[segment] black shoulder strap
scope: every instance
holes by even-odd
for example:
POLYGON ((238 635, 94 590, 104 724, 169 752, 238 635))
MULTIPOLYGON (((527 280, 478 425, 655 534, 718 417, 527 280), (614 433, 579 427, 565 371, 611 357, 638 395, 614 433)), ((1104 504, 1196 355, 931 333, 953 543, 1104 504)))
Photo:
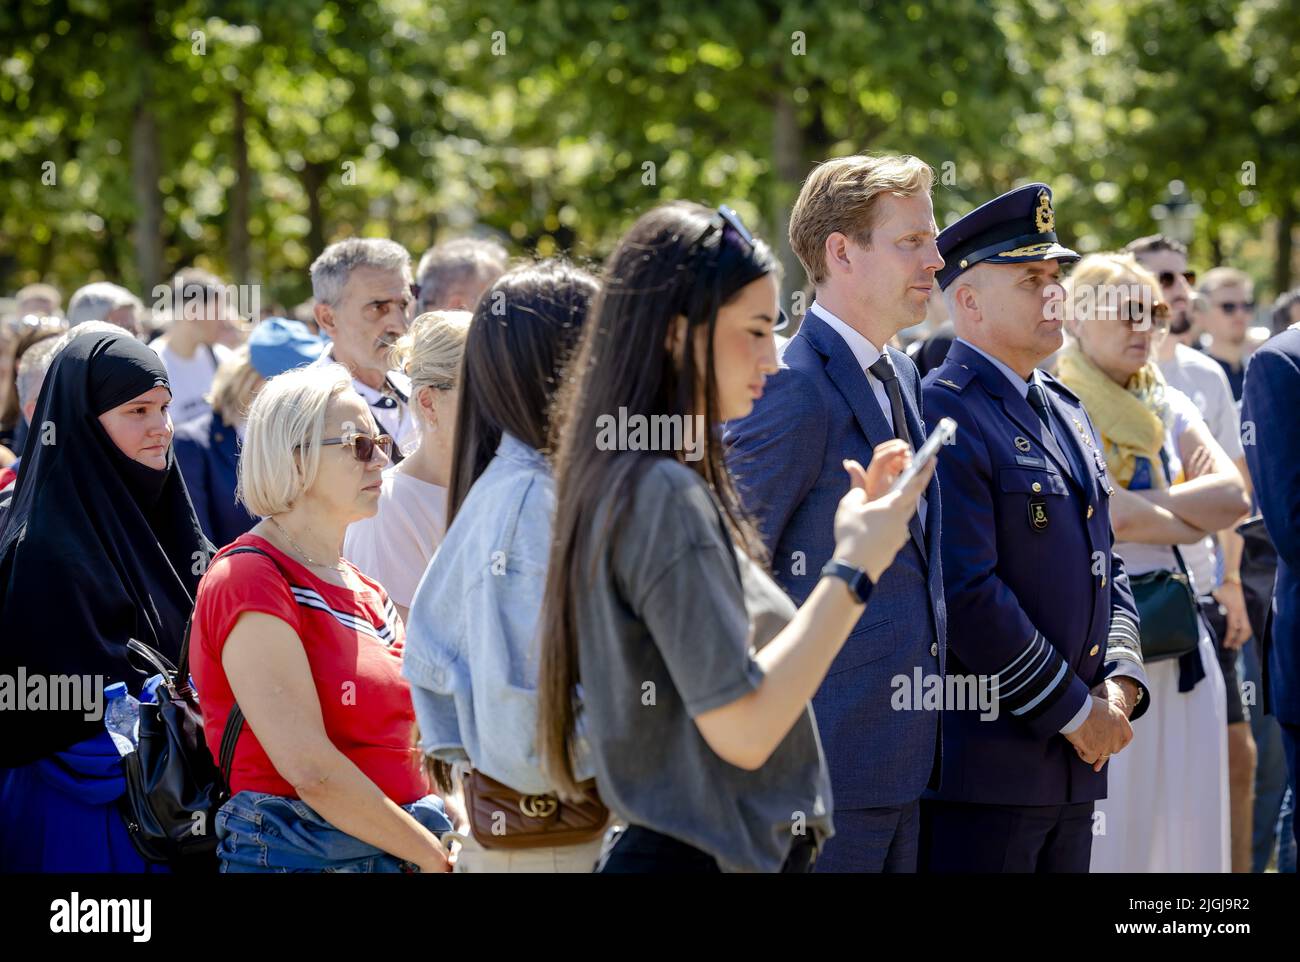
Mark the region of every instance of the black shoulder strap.
MULTIPOLYGON (((219 767, 226 786, 229 787, 236 746, 244 726, 244 717, 238 703, 234 701, 223 730, 223 734, 219 750, 219 767)), ((292 581, 277 559, 269 553, 259 548, 248 545, 242 545, 219 554, 214 558, 243 553, 255 553, 265 556, 272 561, 288 583, 292 586, 292 581)), ((181 683, 188 686, 188 657, 190 634, 193 617, 187 627, 181 654, 181 683)))

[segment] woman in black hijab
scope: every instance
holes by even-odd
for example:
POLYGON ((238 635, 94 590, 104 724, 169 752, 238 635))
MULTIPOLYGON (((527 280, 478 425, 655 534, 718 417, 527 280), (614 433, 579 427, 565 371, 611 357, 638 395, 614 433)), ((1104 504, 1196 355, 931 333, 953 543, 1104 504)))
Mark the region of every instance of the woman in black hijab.
POLYGON ((148 673, 127 658, 127 640, 137 638, 176 661, 197 584, 211 548, 202 534, 171 450, 170 387, 159 355, 124 332, 74 334, 50 368, 38 400, 11 509, 0 532, 0 871, 122 871, 142 868, 113 804, 125 790, 120 759, 103 723, 104 687, 121 680, 137 698, 148 673))

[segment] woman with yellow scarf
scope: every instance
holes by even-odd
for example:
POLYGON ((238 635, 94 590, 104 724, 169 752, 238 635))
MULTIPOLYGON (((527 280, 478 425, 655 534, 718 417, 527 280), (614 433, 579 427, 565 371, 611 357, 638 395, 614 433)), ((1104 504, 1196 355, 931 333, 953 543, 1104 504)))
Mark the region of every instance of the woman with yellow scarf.
MULTIPOLYGON (((1067 328, 1074 337, 1058 358, 1058 378, 1081 398, 1100 434, 1108 471, 1119 485, 1112 495, 1111 514, 1119 553, 1131 578, 1155 571, 1181 572, 1172 546, 1193 544, 1238 520, 1249 508, 1240 474, 1210 433, 1191 399, 1166 384, 1155 362, 1155 349, 1168 327, 1168 308, 1160 302, 1159 282, 1129 255, 1101 254, 1083 258, 1067 282, 1067 328)), ((1108 797, 1097 804, 1097 835, 1093 844, 1092 870, 1134 872, 1224 872, 1230 868, 1226 695, 1212 637, 1197 615, 1197 646, 1182 656, 1146 663, 1152 703, 1129 749, 1109 760, 1108 797)))

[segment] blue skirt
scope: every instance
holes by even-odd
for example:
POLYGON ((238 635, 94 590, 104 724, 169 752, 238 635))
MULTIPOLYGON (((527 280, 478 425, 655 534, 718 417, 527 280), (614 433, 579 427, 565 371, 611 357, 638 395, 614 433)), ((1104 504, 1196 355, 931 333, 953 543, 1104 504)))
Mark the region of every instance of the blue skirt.
POLYGON ((0 769, 0 872, 30 872, 133 873, 166 871, 165 867, 146 862, 134 848, 117 807, 117 800, 127 791, 120 755, 106 730, 95 737, 20 768, 0 769))

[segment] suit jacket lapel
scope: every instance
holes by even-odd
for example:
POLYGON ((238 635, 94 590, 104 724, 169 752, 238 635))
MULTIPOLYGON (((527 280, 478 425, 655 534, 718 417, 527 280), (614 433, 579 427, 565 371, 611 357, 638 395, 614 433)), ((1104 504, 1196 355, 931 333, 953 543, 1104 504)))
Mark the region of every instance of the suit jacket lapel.
POLYGON ((1069 442, 1062 445, 1069 455, 1073 469, 1073 478, 1082 490, 1089 491, 1091 487, 1089 483, 1093 469, 1083 451, 1082 437, 1078 436, 1079 429, 1076 425, 1080 423, 1077 419, 1068 402, 1050 388, 1045 388, 1045 394, 1052 412, 1055 417, 1058 437, 1067 438, 1069 442))
MULTIPOLYGON (((866 372, 859 367, 857 359, 843 338, 820 318, 814 310, 809 310, 799 331, 826 360, 827 374, 845 399, 871 448, 894 437, 893 427, 886 419, 876 399, 866 372)), ((908 399, 912 389, 909 381, 904 381, 900 375, 909 430, 919 445, 921 428, 914 402, 908 399)), ((908 527, 923 558, 928 558, 928 552, 918 516, 913 515, 908 527)), ((932 480, 927 496, 930 511, 937 510, 938 504, 934 492, 936 482, 932 480)), ((890 355, 897 371, 900 365, 896 355, 890 355)))
POLYGON ((876 400, 865 372, 858 365, 857 359, 843 338, 810 309, 799 331, 826 360, 826 372, 847 402, 865 436, 872 447, 894 437, 892 427, 886 420, 876 400))

